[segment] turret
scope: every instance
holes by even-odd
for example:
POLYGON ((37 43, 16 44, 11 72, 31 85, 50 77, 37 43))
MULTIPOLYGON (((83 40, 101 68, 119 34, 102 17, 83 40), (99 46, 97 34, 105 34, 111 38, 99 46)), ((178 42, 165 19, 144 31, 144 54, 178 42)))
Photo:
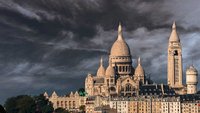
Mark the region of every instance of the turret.
POLYGON ((78 95, 80 94, 76 91, 74 95, 76 97, 80 96, 78 95))
POLYGON ((195 94, 197 91, 198 77, 198 72, 194 66, 191 66, 187 69, 186 74, 186 78, 187 90, 187 94, 195 94))
POLYGON ((138 59, 138 65, 135 70, 135 77, 134 75, 135 79, 136 79, 143 83, 144 85, 144 71, 142 66, 141 63, 140 56, 138 59))
POLYGON ((114 79, 115 77, 115 71, 113 67, 112 68, 112 63, 110 60, 109 65, 106 70, 106 82, 105 82, 107 86, 109 86, 114 85, 115 81, 114 79))
POLYGON ((54 91, 51 96, 53 98, 57 98, 58 96, 56 92, 54 91))
POLYGON ((73 97, 74 95, 72 91, 70 94, 70 97, 73 97))
POLYGON ((101 57, 100 61, 100 65, 97 71, 97 76, 99 77, 103 77, 105 74, 105 69, 103 65, 103 59, 101 57))
POLYGON ((112 66, 112 62, 110 60, 109 65, 106 70, 106 78, 110 78, 110 77, 115 75, 115 71, 113 67, 112 66))

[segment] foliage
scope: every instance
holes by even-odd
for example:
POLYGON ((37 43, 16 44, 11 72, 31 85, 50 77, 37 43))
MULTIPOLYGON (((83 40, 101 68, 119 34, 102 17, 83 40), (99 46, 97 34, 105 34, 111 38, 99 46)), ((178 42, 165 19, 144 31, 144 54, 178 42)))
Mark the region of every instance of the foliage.
POLYGON ((79 88, 78 92, 80 96, 86 96, 86 93, 84 88, 79 88))
POLYGON ((26 95, 20 95, 20 96, 8 98, 5 103, 4 107, 5 107, 7 112, 10 113, 42 113, 40 112, 45 113, 52 113, 53 111, 53 107, 51 103, 42 95, 37 96, 33 97, 26 95))
POLYGON ((62 108, 57 108, 56 110, 55 108, 55 113, 70 113, 70 112, 62 108))
POLYGON ((2 105, 0 105, 0 113, 6 113, 6 112, 2 105))
POLYGON ((82 113, 86 112, 85 111, 85 105, 81 105, 79 108, 79 109, 81 112, 82 113))
POLYGON ((35 95, 34 99, 37 105, 37 108, 41 111, 43 112, 41 113, 52 113, 53 111, 53 106, 51 102, 49 102, 49 100, 41 94, 42 95, 36 96, 35 95))
POLYGON ((32 97, 25 95, 19 95, 21 96, 13 97, 6 100, 8 101, 6 101, 4 106, 5 106, 7 112, 10 113, 34 113, 35 107, 35 103, 32 97))

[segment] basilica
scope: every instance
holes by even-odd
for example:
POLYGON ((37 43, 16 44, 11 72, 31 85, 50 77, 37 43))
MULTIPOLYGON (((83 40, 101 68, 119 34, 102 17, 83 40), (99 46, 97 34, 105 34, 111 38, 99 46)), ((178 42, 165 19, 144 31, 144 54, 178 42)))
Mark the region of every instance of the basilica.
MULTIPOLYGON (((137 67, 132 67, 132 59, 129 47, 125 40, 123 36, 121 23, 119 24, 118 31, 118 35, 116 40, 113 44, 110 51, 108 66, 105 68, 103 63, 103 59, 101 57, 99 66, 96 75, 88 74, 85 80, 85 89, 89 97, 90 96, 98 95, 107 96, 133 96, 140 95, 143 88, 148 86, 148 90, 151 87, 158 86, 158 84, 152 84, 150 79, 145 76, 145 71, 142 65, 141 58, 138 58, 137 67)), ((178 34, 176 30, 176 26, 175 21, 172 26, 172 30, 171 34, 169 38, 168 51, 168 76, 167 85, 160 85, 163 91, 167 90, 171 95, 172 94, 193 94, 197 92, 197 76, 198 74, 196 69, 192 66, 189 67, 186 73, 187 85, 182 84, 183 73, 182 66, 182 49, 180 40, 178 34), (171 91, 168 90, 169 88, 171 91)))
POLYGON ((136 67, 133 67, 132 62, 132 57, 130 51, 130 49, 123 36, 121 23, 118 27, 118 34, 117 38, 113 44, 110 51, 107 67, 103 64, 103 58, 101 58, 96 74, 88 74, 85 79, 85 89, 86 95, 84 96, 79 95, 77 91, 76 93, 71 92, 70 95, 58 96, 55 90, 50 97, 46 92, 44 96, 50 100, 53 104, 54 109, 61 107, 71 111, 79 111, 80 106, 85 106, 86 113, 95 113, 100 109, 107 109, 106 107, 117 110, 117 112, 122 113, 149 113, 149 111, 156 113, 168 113, 168 110, 175 113, 180 113, 181 110, 183 113, 187 113, 192 110, 188 106, 194 106, 194 111, 200 112, 200 103, 199 105, 199 109, 197 105, 200 101, 200 92, 197 94, 198 73, 197 69, 193 65, 189 66, 185 72, 186 78, 186 84, 183 84, 182 53, 182 49, 181 42, 176 29, 175 21, 172 26, 172 30, 170 35, 168 44, 167 75, 167 84, 157 84, 153 82, 150 78, 145 75, 145 71, 142 65, 142 59, 139 57, 137 61, 136 67), (152 101, 152 97, 154 97, 155 101, 152 101), (155 104, 155 109, 151 105, 155 104), (169 102, 172 104, 167 103, 165 102, 169 102), (142 105, 144 107, 141 109, 142 105), (191 105, 187 104, 190 103, 191 105))

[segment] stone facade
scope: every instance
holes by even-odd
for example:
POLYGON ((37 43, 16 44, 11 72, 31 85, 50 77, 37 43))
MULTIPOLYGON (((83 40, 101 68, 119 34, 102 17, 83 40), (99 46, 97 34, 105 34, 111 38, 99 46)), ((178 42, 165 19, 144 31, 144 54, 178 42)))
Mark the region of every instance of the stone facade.
POLYGON ((85 105, 86 101, 86 98, 81 96, 79 96, 78 92, 75 92, 74 95, 72 91, 69 96, 58 96, 55 91, 54 91, 50 97, 49 97, 47 93, 44 93, 44 96, 50 100, 48 101, 51 101, 53 105, 54 110, 55 109, 60 108, 68 109, 66 110, 73 111, 79 111, 79 107, 83 105, 85 105))
POLYGON ((109 57, 109 64, 107 68, 105 69, 103 65, 103 61, 101 58, 100 63, 100 64, 98 69, 96 75, 88 74, 85 80, 85 88, 88 95, 89 96, 99 95, 106 96, 118 95, 129 96, 137 95, 138 94, 138 90, 140 85, 146 83, 145 74, 139 57, 138 61, 138 65, 135 71, 133 66, 132 65, 132 58, 130 52, 130 50, 122 35, 122 29, 121 25, 119 25, 118 30, 118 37, 117 39, 112 46, 111 51, 109 57))
MULTIPOLYGON (((85 80, 85 90, 87 94, 86 97, 79 96, 77 92, 75 94, 71 93, 70 96, 66 96, 60 97, 54 92, 50 97, 45 92, 45 96, 52 102, 55 109, 60 107, 74 111, 77 111, 81 105, 86 105, 86 113, 90 113, 101 112, 104 110, 110 110, 102 106, 110 106, 110 109, 116 109, 117 112, 122 113, 175 113, 186 112, 193 112, 199 111, 199 101, 194 101, 195 104, 189 103, 183 99, 178 98, 175 96, 179 95, 192 94, 192 95, 197 93, 198 73, 194 66, 189 67, 186 72, 186 86, 182 82, 183 75, 182 62, 182 50, 181 43, 176 30, 176 26, 174 21, 171 34, 169 38, 168 51, 168 70, 167 85, 161 84, 153 84, 153 81, 149 78, 145 76, 145 71, 142 66, 141 60, 142 59, 138 58, 137 66, 134 68, 132 65, 132 58, 129 47, 123 37, 122 32, 122 28, 119 24, 118 31, 118 35, 117 39, 112 46, 110 52, 108 64, 107 68, 104 67, 104 63, 101 57, 99 65, 96 74, 88 74, 85 80), (189 108, 190 104, 195 107, 191 109, 189 108), (169 96, 166 98, 164 97, 169 96)), ((193 100, 200 100, 199 98, 193 100)))
POLYGON ((182 48, 180 40, 176 29, 176 26, 175 21, 172 26, 172 31, 169 39, 168 50, 168 72, 167 70, 168 76, 168 81, 167 81, 169 86, 173 88, 176 92, 178 94, 194 94, 198 91, 196 89, 198 81, 197 83, 197 79, 198 73, 197 70, 193 67, 195 66, 189 66, 193 68, 194 69, 187 69, 186 75, 187 85, 183 85, 182 81, 183 77, 182 60, 182 48), (192 78, 192 82, 191 80, 192 78))
POLYGON ((118 113, 199 113, 200 111, 200 100, 199 95, 188 95, 190 96, 185 95, 183 96, 178 96, 170 97, 166 96, 162 97, 158 96, 143 96, 127 98, 126 97, 120 98, 112 98, 110 101, 110 107, 117 110, 118 113))

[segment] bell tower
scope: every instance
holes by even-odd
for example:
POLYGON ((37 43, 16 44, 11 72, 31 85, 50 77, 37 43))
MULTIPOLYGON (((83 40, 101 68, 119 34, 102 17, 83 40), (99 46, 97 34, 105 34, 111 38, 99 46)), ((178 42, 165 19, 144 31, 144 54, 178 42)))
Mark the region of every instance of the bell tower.
POLYGON ((168 73, 167 71, 168 75, 168 85, 172 87, 173 88, 179 88, 183 86, 182 83, 182 49, 179 37, 176 30, 176 26, 175 21, 172 26, 172 31, 169 39, 168 50, 168 73))

